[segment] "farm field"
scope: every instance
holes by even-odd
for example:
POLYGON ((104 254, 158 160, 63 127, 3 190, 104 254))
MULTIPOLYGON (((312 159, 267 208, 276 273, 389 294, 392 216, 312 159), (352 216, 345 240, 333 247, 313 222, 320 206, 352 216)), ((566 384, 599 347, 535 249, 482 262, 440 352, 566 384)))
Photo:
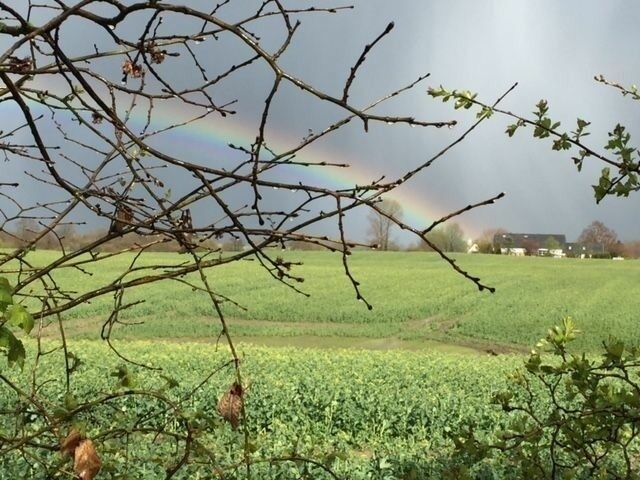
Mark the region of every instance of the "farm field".
MULTIPOLYGON (((353 274, 361 284, 362 292, 375 308, 370 312, 357 299, 343 271, 339 255, 322 252, 277 252, 287 260, 303 263, 293 267, 293 273, 306 279, 299 287, 310 294, 308 298, 273 280, 256 262, 244 261, 211 269, 210 280, 216 291, 239 303, 245 310, 228 302, 222 305, 233 335, 260 343, 297 345, 350 346, 369 348, 421 348, 471 347, 483 349, 487 346, 526 350, 565 316, 572 316, 585 333, 576 343, 577 348, 594 349, 611 334, 636 343, 640 342, 640 331, 636 327, 636 312, 640 311, 640 261, 559 259, 532 257, 521 258, 491 255, 458 255, 457 260, 462 267, 497 289, 496 293, 480 292, 433 254, 418 252, 356 252, 350 259, 353 274)), ((144 301, 123 312, 122 318, 136 324, 115 328, 113 337, 132 339, 166 337, 200 341, 217 337, 219 328, 206 295, 181 282, 174 281, 140 287, 126 295, 125 302, 144 301)), ((67 329, 72 336, 96 339, 113 299, 108 295, 65 313, 67 329)), ((119 257, 92 275, 69 269, 58 272, 56 279, 62 286, 83 292, 118 277, 131 261, 131 257, 119 257)), ((143 265, 156 262, 168 265, 183 261, 177 254, 148 253, 139 261, 143 265)), ((55 252, 35 252, 29 259, 37 265, 53 260, 55 252)))
MULTIPOLYGON (((398 478, 457 478, 463 459, 453 457, 453 443, 449 437, 470 423, 489 433, 499 426, 499 409, 490 403, 494 393, 506 387, 506 373, 521 364, 519 356, 478 357, 400 351, 314 350, 283 348, 275 349, 239 344, 243 355, 243 376, 250 386, 246 396, 248 427, 252 445, 253 478, 331 478, 321 469, 299 462, 264 462, 267 458, 294 456, 319 460, 343 479, 398 478)), ((243 460, 244 433, 235 431, 216 414, 216 403, 235 376, 229 365, 199 388, 201 380, 229 360, 228 351, 208 345, 136 341, 128 343, 121 352, 145 364, 164 368, 159 372, 128 366, 136 381, 131 388, 163 392, 179 405, 180 415, 207 423, 207 433, 199 434, 199 441, 215 454, 215 462, 226 475, 213 477, 198 466, 198 450, 193 455, 193 466, 174 478, 243 478, 243 471, 234 472, 234 466, 243 460), (169 387, 163 375, 172 377, 179 384, 169 387)), ((168 424, 160 430, 176 429, 177 414, 164 410, 149 397, 117 396, 102 406, 78 410, 71 418, 92 438, 98 439, 104 465, 100 478, 165 478, 165 469, 177 457, 171 442, 158 441, 157 434, 131 433, 131 445, 126 449, 127 431, 143 430, 146 424, 168 424)), ((84 363, 72 377, 70 394, 81 403, 118 388, 113 372, 121 363, 102 342, 74 341, 71 349, 84 363)), ((39 366, 39 400, 61 418, 68 414, 64 383, 47 381, 63 377, 62 362, 45 359, 39 366)), ((0 456, 0 478, 45 478, 39 465, 58 461, 57 452, 41 448, 28 461, 20 454, 0 456)), ((12 416, 2 416, 0 430, 24 429, 25 435, 43 426, 37 417, 26 426, 14 421, 12 416)), ((0 391, 0 403, 6 408, 19 408, 20 402, 8 390, 0 391)), ((499 465, 474 465, 472 472, 501 472, 499 465)), ((17 381, 29 390, 29 367, 24 381, 17 381)), ((44 438, 43 443, 57 444, 56 438, 44 438)))
MULTIPOLYGON (((119 387, 117 372, 125 363, 97 338, 113 299, 109 296, 66 312, 64 322, 69 350, 83 362, 70 378, 70 402, 64 380, 64 363, 60 355, 42 356, 37 366, 29 362, 21 375, 16 368, 6 372, 13 384, 28 392, 22 397, 7 389, 0 390, 0 403, 7 413, 22 408, 22 398, 31 398, 64 421, 80 426, 97 443, 103 459, 103 478, 163 478, 177 454, 172 442, 160 443, 157 432, 173 432, 183 419, 203 425, 197 436, 201 446, 192 453, 190 465, 173 478, 248 478, 240 466, 250 461, 253 478, 334 478, 325 467, 343 479, 514 478, 500 455, 478 463, 456 453, 453 438, 471 426, 478 435, 494 439, 510 420, 492 401, 497 392, 511 389, 508 374, 524 366, 522 354, 564 316, 572 315, 585 333, 576 340, 576 348, 596 349, 610 333, 622 336, 629 343, 640 343, 634 321, 640 302, 637 290, 640 263, 633 261, 584 260, 458 255, 458 264, 498 290, 495 294, 482 293, 430 253, 355 252, 351 270, 374 309, 369 312, 356 298, 341 270, 340 256, 315 252, 281 252, 287 260, 303 262, 293 272, 306 278, 302 286, 311 296, 307 298, 274 281, 253 262, 246 261, 212 270, 209 277, 217 291, 246 307, 246 311, 228 302, 223 305, 242 360, 241 372, 249 388, 246 395, 247 420, 241 431, 233 431, 215 410, 218 400, 234 379, 227 346, 215 343, 220 329, 205 297, 184 282, 172 281, 132 290, 125 301, 146 300, 124 311, 131 325, 118 327, 114 335, 120 356, 163 370, 147 370, 129 363, 135 384, 119 387), (153 400, 154 391, 167 396, 175 406, 171 412, 153 400), (221 472, 204 472, 198 464, 213 462, 221 472), (139 397, 126 393, 131 388, 153 393, 139 397), (111 399, 93 406, 92 400, 106 395, 111 399), (489 357, 489 349, 505 354, 489 357), (153 434, 145 435, 146 422, 153 434), (76 411, 75 402, 85 405, 76 411)), ((0 456, 0 478, 46 478, 42 465, 59 464, 56 448, 34 448, 29 459, 17 453, 0 456)), ((55 281, 80 293, 117 278, 132 260, 124 256, 91 275, 74 270, 60 270, 55 281)), ((28 424, 17 424, 13 415, 0 416, 0 431, 22 431, 26 436, 42 427, 45 420, 34 415, 28 424)), ((55 323, 45 327, 44 350, 55 351, 60 345, 55 323)), ((141 264, 180 262, 180 255, 150 254, 141 258, 141 264)), ((55 252, 36 252, 29 257, 35 266, 53 260, 55 252)), ((27 340, 31 360, 35 342, 27 340)), ((58 439, 51 437, 43 443, 56 445, 58 439)))

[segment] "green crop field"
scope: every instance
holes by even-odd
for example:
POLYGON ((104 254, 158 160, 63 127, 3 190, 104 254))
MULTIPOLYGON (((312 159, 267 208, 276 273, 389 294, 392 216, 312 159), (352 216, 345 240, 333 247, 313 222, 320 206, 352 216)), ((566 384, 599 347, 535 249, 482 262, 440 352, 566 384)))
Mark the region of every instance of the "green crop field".
MULTIPOLYGON (((252 445, 253 478, 331 478, 318 468, 303 476, 305 465, 292 463, 261 463, 262 459, 294 455, 320 460, 344 479, 397 478, 442 478, 457 465, 449 435, 471 423, 489 432, 496 428, 499 416, 497 408, 490 403, 493 393, 505 386, 505 374, 520 363, 520 359, 506 355, 496 358, 393 351, 273 349, 241 344, 244 377, 251 385, 247 393, 248 424, 252 445)), ((194 465, 175 478, 243 478, 243 471, 233 474, 233 465, 243 460, 243 432, 234 431, 217 416, 215 404, 234 377, 229 366, 199 389, 193 390, 206 375, 228 361, 228 351, 207 345, 179 344, 137 341, 124 346, 123 353, 137 360, 164 369, 160 373, 129 366, 136 376, 134 387, 161 391, 182 407, 184 415, 205 421, 209 432, 200 439, 215 455, 217 465, 228 474, 214 477, 198 466, 198 452, 194 452, 194 465), (161 374, 177 380, 179 384, 170 388, 161 374)), ((164 469, 176 458, 170 443, 157 442, 155 433, 132 435, 128 455, 123 455, 125 438, 119 432, 161 422, 175 414, 164 410, 147 397, 116 396, 104 405, 84 409, 73 415, 74 424, 82 426, 90 437, 100 439, 99 448, 104 464, 100 478, 160 479, 164 478, 164 469)), ((71 393, 80 402, 118 387, 111 373, 121 362, 110 353, 105 345, 90 341, 75 341, 72 348, 84 364, 73 376, 71 393)), ((43 448, 27 463, 20 454, 0 456, 0 478, 45 478, 38 465, 59 462, 57 452, 43 448)), ((46 380, 62 378, 62 364, 45 360, 39 366, 39 378, 46 383, 39 393, 42 402, 62 419, 68 413, 63 382, 46 380)), ((23 429, 25 436, 43 426, 40 419, 24 426, 10 417, 1 417, 0 430, 23 429)), ((0 389, 0 404, 9 409, 20 404, 20 400, 0 389)), ((477 465, 474 470, 499 471, 499 466, 477 465)), ((43 438, 42 444, 55 444, 57 439, 43 438)), ((28 388, 30 375, 22 382, 28 388)))
MULTIPOLYGON (((189 424, 203 426, 197 437, 202 447, 193 451, 190 465, 173 478, 248 478, 238 466, 251 461, 253 478, 333 478, 317 464, 273 459, 310 458, 345 479, 407 479, 430 478, 512 478, 499 457, 469 466, 454 450, 452 436, 472 425, 478 435, 493 436, 508 420, 490 400, 507 385, 507 373, 521 366, 524 358, 516 353, 491 357, 483 352, 489 348, 502 352, 528 349, 564 316, 572 315, 585 333, 578 338, 576 348, 594 349, 611 333, 630 343, 640 343, 640 334, 634 324, 639 305, 640 262, 633 261, 584 260, 458 255, 458 264, 498 290, 494 295, 480 291, 430 253, 356 252, 351 259, 352 272, 375 309, 369 311, 356 297, 342 270, 340 256, 317 252, 277 252, 288 260, 303 262, 292 271, 306 280, 299 286, 311 296, 307 298, 272 279, 253 261, 244 261, 208 271, 214 289, 247 309, 225 302, 223 307, 242 358, 241 371, 250 387, 246 395, 247 418, 246 431, 233 431, 216 412, 217 401, 234 378, 229 365, 200 385, 201 381, 230 359, 226 346, 215 344, 220 326, 205 295, 184 282, 197 281, 196 276, 141 287, 126 294, 125 302, 145 301, 124 311, 122 319, 133 323, 115 330, 115 343, 121 355, 163 370, 155 371, 129 365, 137 380, 134 387, 153 395, 129 396, 112 373, 125 363, 96 338, 114 300, 110 295, 66 312, 63 317, 69 348, 83 362, 71 378, 71 402, 86 405, 75 412, 66 395, 62 355, 45 356, 33 364, 35 341, 27 341, 29 361, 24 371, 0 369, 0 373, 29 394, 16 395, 10 388, 0 388, 0 431, 20 431, 27 438, 51 420, 34 415, 28 423, 7 413, 20 410, 24 398, 35 398, 41 409, 52 412, 61 422, 72 422, 96 440, 104 465, 99 478, 165 478, 165 470, 178 454, 170 445, 158 441, 157 430, 167 433, 179 425, 177 416, 153 400, 154 392, 168 396, 189 424), (200 462, 219 465, 219 473, 202 470, 200 462), (93 405, 92 399, 106 395, 111 399, 93 405), (291 346, 335 347, 322 349, 295 348, 291 346), (151 433, 144 434, 148 421, 151 433)), ((61 465, 54 438, 47 437, 31 450, 28 460, 16 451, 0 457, 0 478, 46 478, 43 465, 61 465)), ((62 269, 54 275, 57 284, 80 293, 117 279, 134 258, 123 256, 96 270, 62 269)), ((181 255, 152 253, 141 256, 140 265, 181 263, 181 255)), ((55 322, 44 328, 44 350, 60 346, 55 322)), ((54 260, 56 252, 32 252, 28 258, 35 267, 54 260)), ((9 264, 0 275, 19 280, 9 264)))
MULTIPOLYGON (((311 295, 307 298, 272 279, 254 260, 210 269, 210 282, 217 292, 237 301, 246 311, 228 302, 223 306, 235 336, 294 345, 316 344, 318 336, 322 345, 381 347, 386 345, 413 348, 433 346, 435 341, 465 346, 508 345, 527 349, 565 316, 572 316, 585 333, 575 345, 580 348, 595 349, 611 334, 635 343, 640 340, 640 331, 636 327, 636 312, 640 311, 640 261, 559 259, 532 257, 521 258, 489 255, 460 255, 456 258, 461 266, 497 289, 496 293, 479 292, 474 285, 457 274, 434 254, 414 252, 358 252, 350 258, 353 273, 361 284, 362 292, 375 308, 370 312, 357 299, 343 271, 339 255, 322 252, 277 252, 288 260, 303 262, 292 271, 306 280, 299 287, 311 295)), ((123 312, 123 318, 137 324, 116 329, 115 336, 121 338, 145 338, 166 337, 199 340, 215 337, 220 332, 208 296, 177 280, 137 288, 125 296, 125 302, 145 301, 123 312)), ((109 296, 78 307, 64 314, 70 334, 95 339, 114 299, 109 296)), ((116 279, 133 259, 125 256, 117 258, 90 275, 75 269, 62 270, 55 276, 60 285, 81 292, 116 279)), ((140 265, 179 263, 184 258, 176 254, 148 253, 139 260, 140 265)), ((51 261, 56 254, 52 252, 36 252, 28 257, 36 265, 51 261)))

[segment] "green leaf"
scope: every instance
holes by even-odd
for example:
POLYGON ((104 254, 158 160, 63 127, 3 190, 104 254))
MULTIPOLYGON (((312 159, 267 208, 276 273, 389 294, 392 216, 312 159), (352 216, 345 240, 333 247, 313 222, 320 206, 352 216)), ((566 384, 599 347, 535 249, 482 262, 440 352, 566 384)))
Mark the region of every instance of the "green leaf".
POLYGON ((488 106, 483 106, 481 110, 477 113, 476 117, 479 119, 485 119, 490 118, 493 114, 494 112, 492 108, 488 106))
POLYGON ((7 351, 8 364, 10 367, 16 364, 22 369, 24 365, 26 354, 24 347, 21 341, 15 337, 15 335, 6 327, 2 326, 0 329, 0 348, 7 351))
POLYGON ((477 95, 467 90, 461 91, 463 92, 456 93, 456 100, 454 106, 455 109, 463 108, 468 109, 472 107, 474 103, 473 101, 477 95))
POLYGON ((167 388, 171 389, 179 386, 179 382, 173 378, 165 375, 161 375, 161 379, 162 378, 166 381, 167 385, 167 388))
POLYGON ((542 99, 536 105, 537 110, 539 111, 535 112, 533 113, 541 117, 548 112, 548 104, 546 100, 542 99))
POLYGON ((30 313, 20 304, 16 304, 9 307, 6 315, 8 319, 9 324, 14 325, 22 329, 26 334, 30 333, 34 326, 34 320, 30 313))
POLYGON ((71 374, 75 372, 83 362, 82 361, 78 356, 73 353, 69 351, 68 351, 66 357, 67 355, 67 359, 69 367, 69 374, 71 374))
POLYGON ((551 118, 545 117, 540 120, 536 125, 533 135, 537 138, 547 138, 550 134, 549 130, 552 128, 551 122, 551 118))
POLYGON ((427 91, 428 95, 434 98, 443 97, 451 94, 449 92, 440 85, 440 87, 438 88, 429 87, 427 91))
POLYGON ((554 150, 567 150, 571 148, 571 144, 569 141, 567 134, 562 134, 558 139, 554 140, 552 148, 554 150))
POLYGON ((510 124, 506 129, 505 133, 507 133, 509 137, 513 137, 513 136, 518 128, 518 125, 516 124, 510 124))
POLYGON ((529 358, 525 364, 525 368, 531 373, 535 373, 535 372, 539 371, 541 364, 541 359, 540 355, 536 353, 532 353, 529 358))
POLYGON ((116 370, 111 373, 111 376, 118 378, 118 384, 125 388, 133 388, 136 383, 134 374, 129 371, 125 365, 120 365, 116 370))
POLYGON ((0 312, 5 312, 8 306, 13 303, 12 294, 12 288, 9 283, 9 282, 5 277, 0 277, 0 312))
POLYGON ((70 414, 69 415, 69 411, 64 408, 59 406, 60 407, 55 407, 53 410, 53 416, 57 419, 65 420, 69 418, 70 414))
POLYGON ((69 411, 75 410, 79 406, 78 402, 76 398, 71 392, 67 392, 64 397, 64 405, 66 410, 69 411))
POLYGON ((617 365, 621 363, 622 359, 625 349, 625 343, 615 338, 609 338, 609 340, 604 343, 605 352, 604 354, 605 360, 607 364, 612 364, 617 365))

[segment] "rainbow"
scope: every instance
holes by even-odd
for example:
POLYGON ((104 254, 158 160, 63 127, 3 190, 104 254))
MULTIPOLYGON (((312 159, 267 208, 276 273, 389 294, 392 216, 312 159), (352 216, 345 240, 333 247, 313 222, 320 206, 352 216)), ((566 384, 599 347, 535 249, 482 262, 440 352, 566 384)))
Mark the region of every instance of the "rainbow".
MULTIPOLYGON (((172 131, 172 146, 186 150, 210 151, 212 149, 225 149, 229 143, 248 147, 256 136, 256 128, 237 122, 232 118, 216 119, 205 117, 172 131)), ((365 169, 363 160, 330 149, 310 145, 297 155, 298 160, 313 163, 338 163, 350 165, 346 167, 321 166, 298 169, 307 181, 320 183, 323 187, 340 188, 351 188, 357 185, 367 185, 380 177, 365 169)), ((434 205, 425 204, 425 199, 410 189, 412 185, 404 185, 385 196, 397 200, 402 206, 405 221, 417 228, 424 228, 448 212, 434 205)), ((154 109, 154 127, 159 128, 186 121, 190 118, 188 111, 183 108, 173 109, 164 106, 154 109)), ((279 132, 269 132, 268 139, 270 147, 277 149, 285 149, 298 144, 301 140, 293 138, 279 132)), ((141 113, 133 116, 134 122, 140 124, 146 116, 141 113)))
MULTIPOLYGON (((246 147, 252 143, 256 131, 254 127, 240 123, 231 117, 220 119, 207 116, 171 131, 171 146, 184 152, 222 150, 227 149, 229 143, 246 147)), ((327 188, 351 188, 357 185, 367 185, 380 177, 367 170, 363 160, 325 147, 310 145, 297 155, 299 160, 311 163, 338 163, 350 165, 346 167, 338 167, 326 166, 297 169, 307 182, 313 182, 327 188)), ((419 229, 425 228, 435 220, 448 213, 446 209, 440 208, 416 192, 410 183, 398 188, 385 197, 396 199, 403 206, 403 218, 409 224, 419 229)), ((181 105, 171 108, 165 104, 155 105, 153 123, 148 131, 165 128, 171 125, 188 121, 196 116, 193 112, 181 105)), ((290 148, 301 140, 289 137, 285 134, 270 132, 268 138, 271 147, 277 149, 290 148)), ((146 112, 140 108, 131 116, 132 126, 141 127, 146 121, 146 112)), ((32 108, 40 109, 42 105, 30 101, 32 108)), ((465 228, 463 218, 459 217, 455 220, 465 228)))

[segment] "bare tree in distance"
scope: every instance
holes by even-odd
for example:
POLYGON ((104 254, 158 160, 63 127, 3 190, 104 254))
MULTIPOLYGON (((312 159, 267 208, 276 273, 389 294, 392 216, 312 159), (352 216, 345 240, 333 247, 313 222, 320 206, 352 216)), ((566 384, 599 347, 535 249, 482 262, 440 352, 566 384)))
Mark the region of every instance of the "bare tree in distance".
POLYGON ((397 200, 391 199, 384 199, 377 205, 379 209, 370 211, 367 218, 369 223, 368 233, 370 242, 375 245, 381 250, 385 251, 390 249, 391 243, 391 232, 397 221, 402 220, 403 210, 401 205, 397 200))
MULTIPOLYGON (((525 255, 530 256, 537 255, 538 251, 541 247, 540 243, 538 241, 528 238, 530 239, 527 239, 522 242, 522 246, 525 250, 525 255)), ((549 248, 548 246, 545 248, 549 248)))
POLYGON ((601 254, 620 255, 623 250, 622 244, 618 238, 618 234, 613 230, 608 227, 602 222, 598 220, 594 220, 589 226, 584 229, 578 238, 578 242, 589 247, 591 252, 597 254, 601 254))
POLYGON ((479 253, 494 253, 494 246, 493 244, 495 235, 501 234, 505 234, 509 231, 501 227, 486 229, 482 231, 481 235, 473 241, 478 245, 479 253))
POLYGON ((626 257, 633 258, 640 258, 640 240, 633 240, 635 241, 625 242, 623 246, 623 252, 626 257))
MULTIPOLYGON (((65 336, 65 315, 77 306, 103 296, 113 297, 112 311, 103 313, 102 337, 122 360, 136 365, 119 351, 110 334, 121 325, 123 312, 140 301, 128 300, 131 289, 158 282, 180 282, 207 296, 220 333, 229 347, 229 362, 211 367, 196 390, 227 367, 234 371, 230 417, 238 424, 245 441, 239 462, 248 478, 252 478, 251 435, 244 418, 242 361, 228 328, 222 304, 234 301, 216 290, 211 278, 214 268, 245 259, 254 259, 273 279, 306 296, 293 262, 285 261, 272 250, 297 241, 338 253, 357 300, 372 308, 350 268, 349 255, 356 246, 374 246, 347 241, 344 217, 355 209, 368 208, 387 221, 386 247, 391 226, 403 229, 431 247, 451 267, 481 290, 495 290, 467 272, 430 239, 429 234, 451 218, 501 199, 502 193, 457 210, 427 225, 409 224, 395 211, 388 211, 379 199, 421 173, 477 128, 483 117, 462 132, 449 145, 394 177, 341 189, 277 174, 314 168, 350 168, 346 165, 304 160, 308 147, 348 124, 357 122, 365 132, 372 123, 434 128, 456 125, 449 119, 426 120, 407 115, 380 115, 375 107, 424 83, 428 73, 364 105, 351 103, 350 95, 357 87, 361 67, 394 27, 392 22, 355 59, 337 96, 291 74, 279 62, 294 41, 302 17, 330 15, 352 7, 299 5, 273 0, 256 3, 226 0, 214 6, 180 2, 136 2, 83 0, 71 5, 55 0, 30 1, 1 3, 0 108, 13 114, 3 115, 0 147, 4 160, 0 197, 0 233, 19 242, 14 250, 0 254, 0 346, 10 365, 21 365, 57 355, 65 373, 57 387, 67 409, 61 417, 42 392, 51 379, 35 375, 22 383, 0 373, 1 394, 13 397, 0 413, 0 457, 14 459, 28 471, 56 475, 65 469, 56 452, 61 439, 71 452, 86 451, 91 472, 111 461, 103 446, 119 441, 124 451, 132 441, 139 443, 169 442, 175 449, 165 468, 166 479, 188 474, 190 465, 213 466, 215 455, 198 442, 205 432, 185 408, 189 395, 175 402, 161 391, 133 389, 125 366, 115 374, 120 385, 129 390, 76 397, 72 395, 80 354, 65 336), (279 150, 271 144, 268 132, 283 88, 291 87, 309 100, 333 106, 339 118, 311 132, 295 144, 279 150), (242 144, 229 144, 214 156, 183 155, 172 146, 184 129, 200 122, 225 123, 239 115, 235 107, 248 102, 257 107, 253 137, 242 144), (126 429, 110 422, 92 424, 92 440, 72 430, 74 418, 109 408, 122 397, 151 399, 160 406, 154 411, 129 412, 136 416, 126 429), (229 96, 229 85, 257 72, 270 80, 259 102, 249 95, 229 96), (165 242, 175 242, 184 254, 172 265, 145 263, 145 253, 165 242), (128 259, 129 268, 99 287, 82 280, 119 257, 128 259), (60 255, 45 265, 34 265, 30 252, 46 237, 60 249, 60 255), (105 226, 99 236, 70 238, 71 228, 87 222, 105 226), (339 232, 334 238, 307 233, 312 226, 331 219, 339 232), (60 270, 73 270, 79 279, 74 288, 61 286, 54 275, 60 270), (274 26, 273 41, 263 41, 257 30, 266 19, 274 26), (31 199, 14 193, 35 187, 50 200, 31 199), (239 248, 223 256, 218 246, 221 239, 228 239, 239 248), (30 350, 24 348, 21 334, 37 337, 30 350), (42 331, 55 332, 55 340, 40 342, 42 331), (187 113, 184 119, 172 114, 179 110, 187 113)), ((298 462, 307 460, 284 454, 272 462, 298 462)), ((314 469, 328 469, 309 460, 314 469)))
POLYGON ((429 243, 423 240, 419 242, 418 249, 432 251, 457 252, 466 252, 468 247, 462 227, 457 223, 450 223, 442 226, 431 231, 428 236, 429 243))
POLYGON ((607 227, 602 221, 594 221, 582 231, 578 239, 578 242, 592 247, 596 249, 601 249, 600 253, 607 253, 616 252, 620 249, 618 237, 616 232, 607 227))

